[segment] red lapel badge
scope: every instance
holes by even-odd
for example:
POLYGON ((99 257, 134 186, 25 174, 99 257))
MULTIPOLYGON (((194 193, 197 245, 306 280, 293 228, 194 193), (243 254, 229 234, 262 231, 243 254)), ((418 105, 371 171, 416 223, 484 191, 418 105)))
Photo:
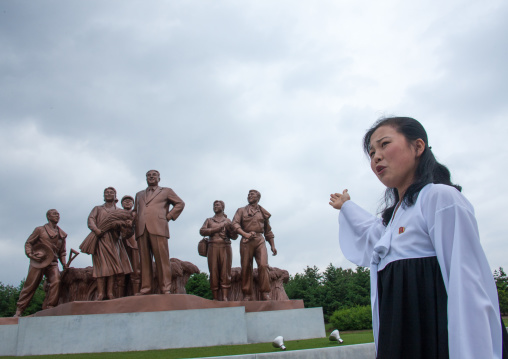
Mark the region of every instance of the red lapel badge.
POLYGON ((401 234, 405 232, 405 227, 399 227, 399 234, 401 234))

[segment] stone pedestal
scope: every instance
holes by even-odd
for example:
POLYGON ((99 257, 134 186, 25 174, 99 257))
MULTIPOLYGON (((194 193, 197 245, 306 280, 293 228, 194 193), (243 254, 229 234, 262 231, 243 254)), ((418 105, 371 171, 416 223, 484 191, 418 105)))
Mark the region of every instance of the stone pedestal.
POLYGON ((121 298, 109 301, 95 302, 79 302, 67 303, 54 308, 39 312, 35 316, 19 318, 0 318, 0 355, 24 356, 29 355, 131 351, 269 342, 281 334, 285 340, 307 339, 326 336, 322 308, 304 309, 302 301, 234 302, 216 302, 189 295, 149 295, 143 296, 121 298), (133 305, 139 309, 136 313, 126 311, 133 305), (108 312, 110 314, 90 314, 108 312), (111 309, 117 308, 116 312, 111 309))
POLYGON ((246 312, 274 311, 278 310, 299 309, 304 309, 304 304, 302 300, 270 301, 251 301, 247 302, 237 301, 221 302, 223 301, 213 301, 192 295, 176 294, 167 295, 165 294, 158 294, 154 295, 133 296, 103 301, 77 301, 63 304, 56 307, 35 313, 33 316, 38 317, 51 316, 74 315, 105 314, 122 313, 153 312, 196 309, 206 309, 240 307, 244 307, 246 312))

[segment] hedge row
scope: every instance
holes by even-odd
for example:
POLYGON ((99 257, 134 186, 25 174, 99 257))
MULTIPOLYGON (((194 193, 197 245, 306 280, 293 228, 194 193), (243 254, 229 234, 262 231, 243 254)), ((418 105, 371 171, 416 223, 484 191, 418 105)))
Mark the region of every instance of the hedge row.
POLYGON ((372 329, 372 324, 371 305, 367 306, 356 306, 344 309, 339 310, 334 312, 330 318, 330 323, 340 330, 355 330, 372 329))

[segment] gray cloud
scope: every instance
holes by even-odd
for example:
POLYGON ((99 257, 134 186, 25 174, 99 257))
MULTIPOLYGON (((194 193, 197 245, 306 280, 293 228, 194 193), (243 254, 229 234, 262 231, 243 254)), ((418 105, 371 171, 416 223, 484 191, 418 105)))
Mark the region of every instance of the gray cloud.
MULTIPOLYGON (((45 211, 53 206, 61 212, 61 227, 69 233, 68 248, 77 248, 88 232, 85 221, 92 207, 102 202, 102 189, 114 185, 119 195, 134 194, 145 187, 144 173, 153 167, 161 172, 161 185, 173 188, 188 204, 180 219, 171 224, 170 255, 193 262, 206 272, 206 260, 197 255, 198 231, 216 199, 224 199, 229 217, 246 202, 246 193, 254 187, 263 193, 261 204, 270 211, 279 255, 270 259, 270 264, 296 273, 311 264, 323 269, 329 264, 351 267, 338 248, 337 212, 327 206, 329 193, 348 188, 356 202, 375 214, 384 189, 372 174, 361 148, 362 133, 383 114, 409 114, 424 122, 436 154, 449 168, 476 209, 485 250, 493 267, 506 266, 502 206, 508 199, 500 190, 505 172, 499 164, 506 163, 506 152, 501 148, 506 130, 506 45, 498 38, 506 25, 501 20, 508 9, 501 1, 489 8, 479 4, 469 5, 454 18, 465 1, 458 0, 446 6, 395 1, 384 4, 321 4, 253 2, 146 2, 134 1, 41 2, 3 1, 0 5, 0 163, 0 258, 3 268, 0 282, 16 284, 26 275, 27 262, 22 245, 35 226, 45 223, 45 211), (483 9, 480 17, 474 17, 477 8, 483 9)), ((78 266, 91 265, 90 257, 83 254, 74 262, 78 266)))

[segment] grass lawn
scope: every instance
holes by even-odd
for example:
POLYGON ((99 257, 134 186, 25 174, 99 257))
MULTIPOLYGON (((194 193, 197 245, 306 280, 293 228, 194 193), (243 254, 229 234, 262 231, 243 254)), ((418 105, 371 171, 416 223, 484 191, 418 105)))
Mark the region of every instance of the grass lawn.
MULTIPOLYGON (((208 347, 159 350, 132 352, 103 353, 89 354, 46 355, 18 357, 0 357, 1 358, 33 358, 41 359, 46 358, 69 359, 128 359, 133 358, 160 359, 168 359, 206 357, 272 352, 281 350, 274 348, 271 343, 261 343, 259 344, 235 345, 208 347)), ((334 329, 327 325, 327 337, 323 338, 289 341, 285 341, 286 351, 339 346, 373 342, 373 337, 372 330, 344 332, 339 333, 345 343, 339 344, 328 340, 328 333, 334 329)))
POLYGON ((508 316, 503 316, 502 318, 504 325, 508 327, 508 316))

